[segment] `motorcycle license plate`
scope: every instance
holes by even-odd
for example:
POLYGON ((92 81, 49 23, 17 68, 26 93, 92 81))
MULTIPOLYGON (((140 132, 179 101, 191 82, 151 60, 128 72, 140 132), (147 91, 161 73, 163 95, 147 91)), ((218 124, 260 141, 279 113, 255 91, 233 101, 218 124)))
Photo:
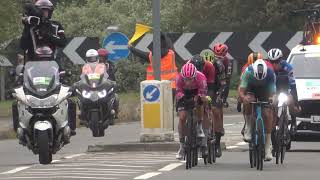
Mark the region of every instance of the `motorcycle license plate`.
POLYGON ((320 116, 311 116, 311 123, 316 124, 320 124, 320 116))

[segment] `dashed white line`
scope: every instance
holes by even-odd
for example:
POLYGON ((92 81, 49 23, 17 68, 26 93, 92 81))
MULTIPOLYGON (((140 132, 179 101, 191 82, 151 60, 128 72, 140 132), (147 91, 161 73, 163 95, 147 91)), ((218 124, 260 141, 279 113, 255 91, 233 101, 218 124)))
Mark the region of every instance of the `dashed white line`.
POLYGON ((64 157, 64 159, 70 159, 81 156, 85 155, 85 153, 81 153, 79 154, 75 154, 64 157))
MULTIPOLYGON (((58 179, 88 179, 105 180, 110 180, 117 179, 119 178, 105 177, 96 177, 80 176, 56 176, 53 178, 58 179)), ((22 176, 20 177, 10 177, 0 178, 1 179, 7 180, 10 179, 44 179, 44 177, 34 176, 22 176)), ((45 179, 47 179, 46 177, 45 179)))
POLYGON ((238 146, 247 145, 249 143, 244 142, 240 142, 235 145, 238 146))
POLYGON ((158 175, 162 173, 160 172, 151 172, 144 174, 140 176, 133 178, 138 180, 141 179, 145 180, 143 179, 149 179, 150 178, 158 175))
POLYGON ((52 163, 59 162, 62 160, 52 160, 51 164, 52 163))
POLYGON ((170 164, 158 170, 159 171, 170 171, 182 165, 184 163, 173 163, 171 164, 170 164))
POLYGON ((118 165, 104 164, 88 163, 73 163, 71 164, 53 164, 53 166, 66 167, 76 167, 87 166, 85 167, 90 166, 94 166, 109 167, 121 167, 136 168, 145 168, 148 166, 141 166, 125 165, 118 165))
MULTIPOLYGON (((128 172, 132 172, 137 173, 145 171, 146 170, 130 169, 122 169, 106 168, 101 169, 103 168, 63 168, 63 170, 70 170, 68 171, 77 170, 84 170, 91 171, 89 170, 96 171, 117 171, 128 172)), ((58 171, 62 169, 59 168, 45 168, 40 169, 31 169, 28 171, 58 171)))
POLYGON ((226 149, 234 149, 240 147, 238 146, 227 146, 226 149))
POLYGON ((4 172, 0 173, 1 175, 4 174, 13 174, 26 169, 30 168, 32 166, 22 166, 24 167, 20 167, 4 172))

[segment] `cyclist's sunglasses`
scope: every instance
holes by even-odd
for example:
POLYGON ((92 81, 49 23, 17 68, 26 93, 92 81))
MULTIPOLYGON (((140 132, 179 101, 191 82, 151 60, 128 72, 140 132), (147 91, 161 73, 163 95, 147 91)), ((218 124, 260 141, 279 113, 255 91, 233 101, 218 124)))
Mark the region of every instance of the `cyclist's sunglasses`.
POLYGON ((183 78, 184 81, 192 81, 196 78, 192 77, 190 78, 183 78))

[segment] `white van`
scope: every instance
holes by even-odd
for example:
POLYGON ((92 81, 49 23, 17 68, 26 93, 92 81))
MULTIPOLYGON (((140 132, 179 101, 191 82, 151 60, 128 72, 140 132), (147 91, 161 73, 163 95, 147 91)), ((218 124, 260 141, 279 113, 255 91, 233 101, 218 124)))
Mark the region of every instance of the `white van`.
POLYGON ((295 134, 297 135, 301 134, 305 135, 311 134, 320 133, 320 45, 310 45, 302 46, 304 45, 299 45, 293 48, 287 60, 288 63, 292 64, 294 70, 293 70, 296 81, 297 92, 299 104, 302 109, 301 113, 296 117, 297 125, 297 130, 295 134))

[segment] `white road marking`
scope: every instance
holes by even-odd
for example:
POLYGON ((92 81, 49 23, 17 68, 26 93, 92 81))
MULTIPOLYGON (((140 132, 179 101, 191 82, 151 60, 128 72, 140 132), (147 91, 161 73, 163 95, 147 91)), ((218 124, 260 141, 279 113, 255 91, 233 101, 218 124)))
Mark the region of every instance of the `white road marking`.
POLYGON ((158 175, 162 173, 160 172, 151 172, 144 174, 140 176, 133 178, 136 179, 149 179, 150 178, 158 175))
POLYGON ((73 159, 71 158, 82 156, 86 154, 84 153, 80 153, 82 154, 75 154, 64 157, 64 159, 73 159))
POLYGON ((51 171, 68 170, 86 170, 103 171, 118 171, 133 172, 137 173, 145 171, 145 170, 129 169, 117 169, 111 168, 113 169, 107 168, 109 169, 95 168, 62 168, 64 169, 56 168, 48 168, 50 169, 46 168, 48 169, 31 169, 28 171, 51 171))
POLYGON ((234 149, 240 147, 238 146, 227 146, 226 149, 234 149))
POLYGON ((62 160, 52 160, 52 163, 59 162, 62 160))
POLYGON ((43 171, 39 170, 29 171, 26 173, 30 174, 37 173, 37 174, 54 173, 85 173, 103 173, 120 174, 135 174, 140 173, 142 172, 125 171, 120 170, 116 171, 112 170, 92 170, 88 171, 84 170, 75 170, 73 169, 69 170, 61 169, 57 169, 54 171, 43 171))
POLYGON ((118 165, 104 164, 88 163, 82 163, 78 162, 80 163, 66 164, 55 164, 52 166, 67 167, 76 167, 87 166, 85 167, 90 166, 95 166, 110 167, 121 167, 136 168, 145 168, 148 166, 140 166, 124 165, 118 165))
POLYGON ((224 117, 229 118, 243 117, 243 115, 224 115, 224 117))
POLYGON ((78 172, 64 172, 58 171, 60 172, 27 172, 24 174, 39 176, 51 176, 68 175, 78 175, 95 176, 130 176, 129 174, 125 174, 109 173, 110 172, 103 173, 105 172, 94 173, 82 172, 84 173, 78 172))
POLYGON ((158 170, 159 171, 170 171, 182 165, 184 163, 173 163, 171 164, 170 164, 158 170))
POLYGON ((20 167, 4 172, 0 173, 1 174, 13 174, 26 169, 30 168, 32 166, 22 166, 24 167, 20 167))
MULTIPOLYGON (((54 179, 88 179, 105 180, 110 180, 117 179, 119 178, 107 177, 96 177, 80 176, 55 176, 54 179)), ((1 179, 7 180, 10 179, 47 179, 47 178, 36 176, 22 176, 20 177, 10 177, 0 178, 1 179)))
POLYGON ((240 142, 235 145, 238 146, 247 145, 249 143, 244 142, 240 142))

